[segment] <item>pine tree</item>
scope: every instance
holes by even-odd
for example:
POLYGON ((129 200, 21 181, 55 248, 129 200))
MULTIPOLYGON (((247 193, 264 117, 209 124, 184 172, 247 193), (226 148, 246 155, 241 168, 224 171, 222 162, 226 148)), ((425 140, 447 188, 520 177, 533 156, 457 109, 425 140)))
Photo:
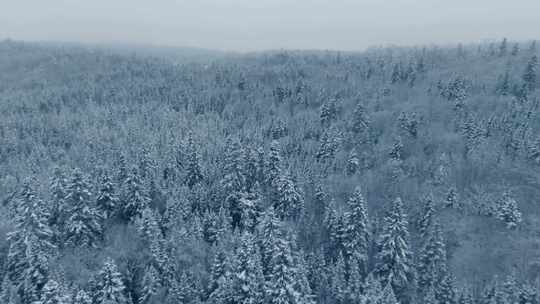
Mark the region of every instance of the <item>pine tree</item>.
POLYGON ((403 208, 403 203, 399 197, 394 202, 390 211, 384 219, 384 225, 383 230, 379 238, 378 245, 379 250, 377 257, 376 271, 378 275, 383 281, 384 284, 391 284, 394 290, 400 296, 409 285, 412 277, 411 260, 411 253, 409 249, 408 239, 409 235, 407 226, 408 224, 403 208))
POLYGON ((203 180, 202 168, 201 168, 199 152, 195 144, 194 139, 191 133, 188 135, 187 146, 187 152, 186 179, 186 183, 190 189, 191 188, 203 180))
POLYGON ((83 290, 79 290, 74 296, 72 304, 93 304, 92 300, 90 296, 87 292, 83 290))
POLYGON ((116 192, 115 185, 112 180, 110 176, 106 173, 101 175, 100 183, 96 203, 98 210, 102 213, 104 218, 106 219, 110 218, 115 215, 119 206, 119 200, 118 196, 116 192))
POLYGON ((356 187, 354 192, 347 202, 349 209, 349 211, 345 213, 344 242, 345 251, 348 258, 354 257, 354 260, 361 263, 360 267, 364 271, 367 267, 368 256, 369 228, 367 209, 366 202, 364 198, 360 187, 356 187))
POLYGON ((68 304, 68 300, 66 296, 62 294, 62 290, 57 282, 53 280, 50 280, 44 285, 41 297, 39 301, 32 303, 39 304, 68 304))
MULTIPOLYGON (((167 304, 196 304, 199 299, 196 291, 194 287, 194 279, 191 274, 184 271, 183 270, 177 279, 173 280, 169 292, 167 296, 167 304)), ((212 303, 225 303, 217 301, 215 302, 209 302, 212 303)))
POLYGON ((232 280, 232 297, 236 303, 247 303, 252 304, 263 303, 264 297, 264 277, 262 271, 261 258, 255 246, 254 237, 245 231, 242 236, 240 247, 237 250, 234 260, 232 280))
POLYGON ((122 217, 126 220, 132 220, 140 216, 141 216, 143 210, 147 207, 149 203, 149 199, 148 195, 147 190, 141 180, 136 169, 132 169, 132 170, 126 179, 122 187, 122 194, 121 199, 122 205, 121 212, 122 217))
POLYGON ((96 283, 96 293, 94 297, 96 304, 127 304, 131 303, 125 292, 125 286, 122 280, 122 275, 118 271, 116 265, 112 259, 107 259, 104 264, 103 268, 98 272, 96 283))
POLYGON ((347 298, 347 278, 346 280, 347 272, 344 257, 340 254, 335 264, 331 268, 330 278, 331 286, 330 286, 333 299, 334 299, 335 303, 344 303, 347 298))
POLYGON ((66 204, 69 215, 66 222, 65 233, 65 239, 68 244, 75 246, 86 246, 95 247, 102 236, 101 217, 94 207, 91 197, 91 188, 87 181, 85 176, 76 168, 73 172, 66 189, 66 204))

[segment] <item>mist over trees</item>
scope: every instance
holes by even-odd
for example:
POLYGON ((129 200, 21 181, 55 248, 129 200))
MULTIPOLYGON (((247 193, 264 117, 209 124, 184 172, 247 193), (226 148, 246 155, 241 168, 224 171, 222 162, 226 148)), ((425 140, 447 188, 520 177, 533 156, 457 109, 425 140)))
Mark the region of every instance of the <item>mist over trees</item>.
POLYGON ((155 303, 290 304, 375 304, 539 303, 540 257, 538 253, 540 206, 540 82, 537 43, 505 40, 494 43, 451 47, 379 48, 357 53, 327 51, 274 51, 180 63, 170 58, 146 57, 79 47, 44 45, 10 41, 0 43, 0 302, 8 304, 151 304, 155 303))

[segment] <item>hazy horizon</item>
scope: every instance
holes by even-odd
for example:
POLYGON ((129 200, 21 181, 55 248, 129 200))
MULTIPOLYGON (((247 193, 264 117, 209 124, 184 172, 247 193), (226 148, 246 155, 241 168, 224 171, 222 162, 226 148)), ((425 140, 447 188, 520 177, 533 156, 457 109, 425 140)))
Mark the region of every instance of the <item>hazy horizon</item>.
POLYGON ((0 14, 0 39, 8 39, 30 41, 53 41, 104 44, 112 43, 177 47, 191 47, 227 51, 256 51, 278 49, 325 49, 351 51, 362 50, 372 46, 445 44, 466 43, 499 39, 506 37, 512 40, 529 40, 539 38, 536 30, 540 25, 536 12, 540 11, 540 2, 531 0, 520 1, 519 6, 507 1, 493 0, 478 0, 473 3, 463 0, 452 1, 432 0, 402 0, 385 3, 376 0, 342 1, 314 0, 310 1, 268 0, 249 1, 245 0, 220 1, 216 0, 184 1, 166 0, 150 3, 140 0, 118 0, 112 3, 102 0, 89 1, 75 0, 55 0, 44 3, 33 0, 22 0, 15 3, 6 4, 0 14))

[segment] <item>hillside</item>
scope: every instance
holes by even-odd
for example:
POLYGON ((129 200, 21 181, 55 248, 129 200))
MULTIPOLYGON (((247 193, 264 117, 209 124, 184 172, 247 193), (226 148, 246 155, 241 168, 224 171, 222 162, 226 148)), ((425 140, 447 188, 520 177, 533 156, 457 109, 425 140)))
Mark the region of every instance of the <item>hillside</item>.
POLYGON ((360 303, 390 303, 394 295, 400 303, 450 303, 468 300, 484 303, 534 303, 540 275, 540 85, 536 44, 505 41, 499 43, 451 47, 381 48, 360 53, 281 51, 230 56, 212 56, 192 61, 170 61, 169 50, 143 52, 136 55, 84 47, 59 47, 10 41, 0 42, 0 277, 5 278, 0 291, 5 303, 31 303, 49 290, 72 296, 83 291, 93 303, 102 303, 109 276, 120 303, 360 303))

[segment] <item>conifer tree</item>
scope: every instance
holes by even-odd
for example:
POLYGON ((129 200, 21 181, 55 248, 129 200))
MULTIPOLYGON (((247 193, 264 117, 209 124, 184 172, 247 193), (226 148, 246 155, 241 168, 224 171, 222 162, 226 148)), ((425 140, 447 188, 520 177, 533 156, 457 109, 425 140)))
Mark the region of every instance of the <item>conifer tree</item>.
POLYGON ((390 283, 386 285, 386 286, 382 291, 381 300, 380 304, 397 304, 399 303, 397 299, 391 284, 390 283))
POLYGON ((333 299, 337 303, 344 303, 347 298, 347 273, 345 261, 343 255, 340 254, 337 259, 336 264, 332 265, 330 277, 331 286, 330 286, 333 299))
POLYGON ((269 275, 271 268, 271 260, 275 253, 275 243, 280 235, 281 223, 277 217, 273 207, 267 209, 259 226, 258 234, 260 243, 262 260, 263 268, 263 273, 267 276, 269 275))
POLYGON ((210 276, 207 290, 209 294, 213 293, 219 286, 220 281, 221 283, 222 277, 228 276, 228 272, 230 271, 228 266, 227 257, 223 249, 220 245, 216 250, 216 251, 210 270, 210 276))
POLYGON ((237 192, 242 191, 246 188, 246 170, 245 172, 246 158, 245 152, 238 139, 229 139, 227 142, 227 146, 225 154, 224 165, 223 171, 224 175, 221 181, 222 186, 224 191, 228 193, 233 193, 237 192))
POLYGON ((418 230, 423 240, 426 240, 430 229, 434 221, 435 210, 434 206, 433 197, 431 193, 423 197, 423 208, 417 223, 418 230))
POLYGON ((194 141, 193 135, 191 133, 188 135, 187 146, 187 150, 186 179, 186 183, 190 189, 191 188, 203 180, 203 175, 201 166, 200 161, 200 155, 194 141))
POLYGON ((132 169, 130 173, 126 179, 122 187, 122 192, 121 201, 122 203, 121 214, 124 220, 132 220, 142 215, 142 211, 147 207, 149 203, 149 199, 148 195, 147 190, 141 180, 136 169, 132 169))
POLYGON ((51 215, 50 224, 58 230, 63 227, 63 223, 65 214, 65 210, 63 210, 65 206, 64 200, 66 196, 67 180, 63 170, 58 167, 55 167, 50 181, 49 188, 51 196, 51 202, 50 211, 51 215))
POLYGON ((521 221, 521 213, 518 208, 516 200, 507 192, 505 192, 502 197, 497 204, 496 215, 497 218, 505 223, 508 229, 512 229, 516 228, 521 221))
POLYGON ((274 243, 273 255, 270 262, 270 270, 268 283, 266 287, 266 294, 270 304, 300 304, 309 303, 309 300, 295 287, 296 273, 293 256, 291 250, 291 244, 284 236, 279 235, 274 243))
MULTIPOLYGON (((31 181, 27 179, 24 183, 20 193, 20 197, 16 202, 16 211, 14 221, 16 229, 8 234, 9 247, 6 264, 6 271, 9 278, 16 286, 21 286, 28 280, 32 280, 34 275, 48 271, 42 268, 47 266, 48 259, 55 253, 56 247, 53 243, 53 231, 49 225, 50 215, 44 205, 44 202, 38 198, 32 187, 31 181)), ((46 277, 43 282, 40 278, 40 285, 31 287, 39 290, 46 281, 46 277)))
POLYGON ((355 174, 358 170, 360 166, 360 160, 357 153, 355 149, 353 149, 349 154, 347 161, 346 169, 346 173, 350 176, 355 174))
POLYGON ((372 304, 377 304, 381 303, 382 291, 383 289, 381 285, 379 280, 374 277, 376 276, 372 273, 369 273, 365 280, 363 301, 359 303, 372 304))
POLYGON ((96 205, 98 209, 103 215, 104 218, 106 219, 110 218, 115 215, 119 206, 119 199, 112 179, 107 173, 103 173, 100 179, 99 189, 96 201, 96 205))
POLYGON ((354 192, 349 199, 347 203, 349 208, 348 212, 345 213, 344 242, 345 251, 348 258, 354 257, 354 260, 361 263, 360 268, 364 270, 367 267, 368 253, 369 231, 368 224, 369 226, 366 202, 363 195, 360 187, 356 187, 354 192))
POLYGON ((141 294, 138 302, 139 304, 152 303, 152 299, 155 297, 158 292, 160 287, 159 274, 153 265, 149 265, 146 269, 143 277, 141 294))
POLYGON ((279 176, 281 175, 282 169, 282 162, 281 151, 279 146, 279 142, 274 140, 271 144, 270 147, 267 164, 266 165, 266 179, 267 185, 271 186, 276 184, 279 176))
POLYGON ((27 241, 26 258, 28 261, 28 265, 23 274, 23 280, 20 293, 24 303, 32 303, 40 299, 43 289, 49 278, 49 263, 50 257, 40 248, 38 239, 34 236, 31 236, 27 241))
POLYGON ((232 286, 232 297, 236 303, 253 303, 251 304, 263 303, 264 299, 264 277, 262 271, 261 258, 255 246, 254 237, 245 231, 242 236, 240 247, 237 249, 234 261, 231 288, 232 286))
POLYGON ((37 304, 69 304, 67 297, 63 295, 59 285, 55 280, 49 280, 43 288, 42 294, 39 300, 32 303, 37 304))
POLYGON ((130 304, 131 302, 126 294, 125 287, 122 276, 118 271, 116 265, 112 259, 107 259, 104 264, 104 265, 97 275, 96 286, 96 292, 94 296, 94 300, 96 304, 130 304))
POLYGON ((331 122, 337 118, 337 103, 336 105, 337 100, 334 98, 330 98, 330 99, 323 103, 320 110, 320 119, 322 126, 326 127, 330 125, 331 122))
POLYGON ((538 63, 538 60, 536 55, 534 55, 528 62, 524 73, 522 78, 525 83, 528 90, 531 91, 535 89, 537 80, 537 76, 536 72, 538 63))
POLYGON ((92 299, 89 294, 85 291, 83 290, 79 290, 75 295, 73 299, 73 304, 93 304, 92 299))
POLYGON ((418 286, 421 290, 437 283, 438 279, 446 272, 446 251, 444 242, 442 236, 441 227, 437 224, 433 224, 431 227, 424 244, 419 254, 417 270, 418 276, 418 286))
POLYGON ((284 219, 298 219, 304 210, 304 200, 302 195, 295 182, 286 174, 282 174, 277 182, 278 184, 277 191, 278 195, 277 199, 274 204, 275 211, 279 218, 284 219))
POLYGON ((379 238, 378 245, 379 251, 377 254, 376 272, 385 285, 389 283, 400 298, 404 290, 408 288, 412 278, 411 259, 411 253, 409 248, 408 239, 409 235, 408 230, 408 223, 403 208, 403 203, 399 197, 394 202, 390 210, 384 219, 384 225, 383 230, 379 238))
POLYGON ((69 214, 66 221, 65 234, 65 239, 68 244, 75 246, 86 246, 95 247, 101 238, 102 231, 101 222, 101 216, 96 210, 93 205, 91 188, 81 171, 75 168, 68 183, 66 191, 66 200, 67 210, 69 214))
POLYGON ((446 273, 440 279, 436 287, 435 291, 437 302, 441 304, 456 304, 456 294, 453 279, 450 274, 446 273))

